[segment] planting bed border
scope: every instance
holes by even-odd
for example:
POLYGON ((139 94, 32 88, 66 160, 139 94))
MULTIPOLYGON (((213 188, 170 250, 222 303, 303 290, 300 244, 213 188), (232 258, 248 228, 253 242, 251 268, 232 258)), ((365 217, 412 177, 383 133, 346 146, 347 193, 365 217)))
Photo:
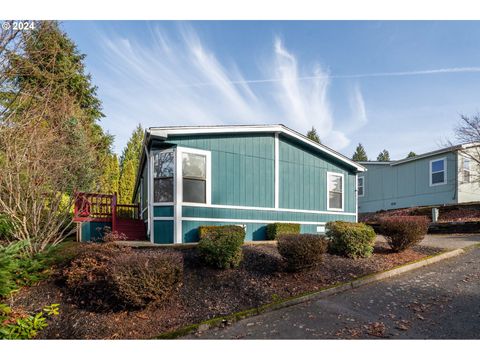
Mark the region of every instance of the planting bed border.
MULTIPOLYGON (((335 284, 316 291, 308 292, 295 296, 274 301, 256 308, 249 309, 228 315, 214 318, 195 324, 188 325, 173 331, 165 332, 153 338, 156 339, 174 339, 194 333, 198 331, 203 331, 226 324, 230 324, 249 317, 302 303, 307 301, 320 299, 381 280, 385 279, 438 262, 453 257, 463 254, 468 247, 464 249, 456 249, 425 257, 421 259, 397 266, 391 269, 367 275, 351 281, 335 284)), ((477 247, 476 244, 471 247, 477 247)))

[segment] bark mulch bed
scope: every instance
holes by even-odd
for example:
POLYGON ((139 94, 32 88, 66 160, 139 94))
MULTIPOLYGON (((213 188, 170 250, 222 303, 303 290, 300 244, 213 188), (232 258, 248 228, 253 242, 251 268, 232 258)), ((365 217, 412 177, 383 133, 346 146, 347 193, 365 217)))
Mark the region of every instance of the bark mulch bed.
MULTIPOLYGON (((164 332, 174 330, 190 324, 260 306, 282 298, 290 297, 317 290, 336 283, 348 281, 369 274, 381 271, 437 253, 442 250, 421 246, 417 246, 400 253, 392 253, 384 243, 377 243, 374 254, 370 258, 354 260, 328 254, 324 255, 323 262, 316 267, 299 273, 287 273, 275 245, 257 245, 244 247, 244 260, 238 269, 220 271, 208 268, 202 264, 195 249, 176 250, 184 254, 184 284, 180 291, 162 305, 153 305, 143 310, 101 313, 92 312, 77 307, 55 279, 55 276, 32 287, 23 289, 11 297, 11 305, 30 311, 39 310, 44 306, 53 303, 60 303, 60 315, 49 322, 49 326, 39 334, 43 338, 84 339, 99 339, 152 338, 164 332)), ((162 252, 166 250, 160 249, 138 249, 134 251, 162 252)))

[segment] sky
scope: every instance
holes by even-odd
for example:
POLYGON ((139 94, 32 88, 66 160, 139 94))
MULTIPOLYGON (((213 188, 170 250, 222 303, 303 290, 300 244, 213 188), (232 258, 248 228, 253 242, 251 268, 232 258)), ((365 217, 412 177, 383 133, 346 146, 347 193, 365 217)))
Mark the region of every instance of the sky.
POLYGON ((455 142, 454 131, 461 114, 472 115, 480 110, 480 22, 476 21, 200 21, 187 22, 167 21, 66 21, 61 23, 63 29, 86 56, 86 66, 103 104, 102 126, 115 137, 114 150, 120 154, 134 128, 140 123, 145 128, 157 126, 241 124, 283 124, 304 134, 314 126, 324 144, 351 158, 358 143, 364 144, 369 159, 375 160, 380 151, 387 148, 392 159, 403 159, 411 150, 418 154, 440 148, 449 141, 455 142))

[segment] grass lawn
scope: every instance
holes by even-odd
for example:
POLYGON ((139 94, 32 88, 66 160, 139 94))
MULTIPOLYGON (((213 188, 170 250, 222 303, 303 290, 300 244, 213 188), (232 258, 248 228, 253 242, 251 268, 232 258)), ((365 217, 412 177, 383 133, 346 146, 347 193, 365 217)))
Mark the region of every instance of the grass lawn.
POLYGON ((42 338, 58 338, 81 339, 152 338, 164 332, 175 330, 187 325, 245 310, 258 307, 280 299, 299 295, 369 274, 381 271, 437 253, 442 250, 421 246, 417 246, 400 253, 393 253, 382 243, 377 243, 374 253, 370 258, 355 260, 328 254, 324 255, 323 262, 314 268, 298 273, 288 273, 275 245, 244 246, 244 259, 239 268, 227 270, 217 270, 206 267, 201 261, 195 248, 170 250, 159 248, 137 249, 133 251, 160 253, 164 251, 177 251, 183 254, 184 262, 184 282, 182 288, 161 305, 152 305, 140 311, 100 312, 84 309, 82 304, 75 304, 64 288, 61 275, 61 267, 65 265, 64 259, 71 257, 79 247, 89 245, 70 243, 59 254, 59 260, 49 279, 43 281, 31 287, 24 288, 12 295, 11 301, 13 306, 29 311, 35 311, 52 303, 60 303, 60 315, 51 320, 48 327, 38 335, 42 338))

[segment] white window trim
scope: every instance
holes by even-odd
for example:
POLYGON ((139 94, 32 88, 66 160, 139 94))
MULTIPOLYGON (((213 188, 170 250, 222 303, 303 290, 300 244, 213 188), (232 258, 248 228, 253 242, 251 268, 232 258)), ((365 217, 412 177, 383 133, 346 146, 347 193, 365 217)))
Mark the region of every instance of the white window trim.
POLYGON ((151 150, 151 167, 152 165, 151 173, 151 177, 150 182, 151 180, 152 198, 152 204, 153 206, 158 205, 158 206, 163 205, 173 205, 175 201, 176 186, 175 181, 175 168, 176 158, 175 149, 173 148, 168 148, 170 149, 160 150, 151 150), (173 178, 173 203, 172 201, 168 202, 155 202, 153 201, 154 197, 154 168, 155 164, 154 161, 154 157, 156 153, 171 153, 169 152, 173 153, 173 161, 174 165, 173 178))
MULTIPOLYGON (((445 157, 440 158, 432 159, 429 163, 429 183, 430 187, 443 185, 447 184, 447 158, 445 157), (444 171, 443 169, 444 175, 444 181, 440 183, 437 183, 433 184, 432 181, 432 166, 433 162, 441 161, 442 160, 444 164, 444 171)), ((436 172, 434 173, 439 173, 440 171, 436 172)))
POLYGON ((331 172, 327 172, 326 183, 326 187, 327 191, 326 195, 327 205, 327 210, 330 211, 335 211, 342 212, 344 211, 345 189, 344 174, 342 173, 331 172), (331 175, 338 176, 342 177, 342 207, 340 208, 334 208, 330 207, 329 194, 330 190, 329 183, 329 178, 331 175))
POLYGON ((365 195, 365 177, 363 176, 358 176, 357 179, 357 191, 358 197, 364 197, 365 195), (359 188, 358 183, 359 179, 362 179, 362 194, 360 195, 358 190, 359 188))
POLYGON ((183 176, 182 165, 183 153, 187 153, 200 155, 205 156, 206 162, 206 203, 195 203, 198 204, 202 204, 207 205, 211 204, 211 151, 190 148, 184 147, 177 147, 177 154, 179 161, 180 166, 179 171, 180 176, 177 177, 181 179, 180 184, 179 195, 178 199, 176 202, 183 204, 183 176))

